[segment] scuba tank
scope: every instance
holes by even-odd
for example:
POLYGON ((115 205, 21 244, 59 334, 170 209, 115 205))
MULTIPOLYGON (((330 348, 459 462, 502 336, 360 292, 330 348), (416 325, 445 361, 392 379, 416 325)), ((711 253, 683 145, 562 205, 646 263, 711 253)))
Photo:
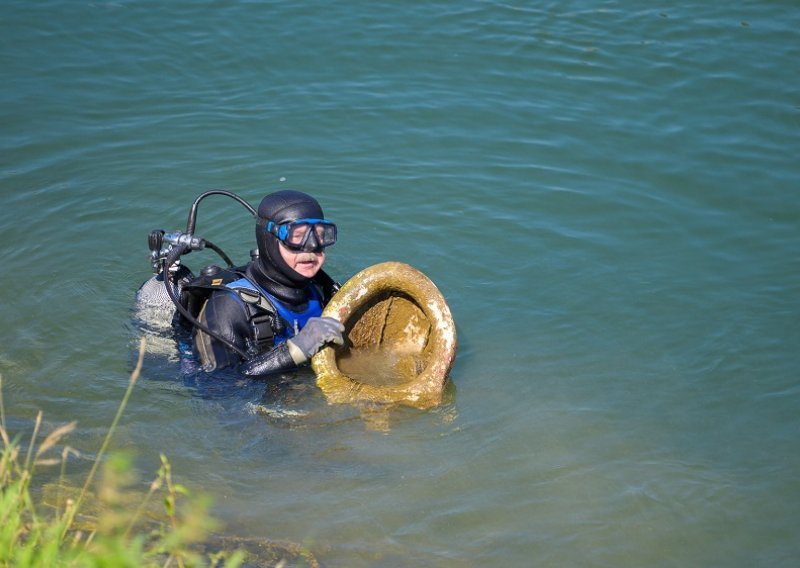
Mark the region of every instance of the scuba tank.
MULTIPOLYGON (((144 282, 136 292, 134 310, 136 321, 146 329, 155 332, 166 332, 172 328, 176 313, 176 308, 166 289, 163 275, 160 271, 144 282)), ((169 274, 168 284, 176 296, 180 297, 184 286, 195 278, 191 270, 183 265, 174 265, 169 274)))

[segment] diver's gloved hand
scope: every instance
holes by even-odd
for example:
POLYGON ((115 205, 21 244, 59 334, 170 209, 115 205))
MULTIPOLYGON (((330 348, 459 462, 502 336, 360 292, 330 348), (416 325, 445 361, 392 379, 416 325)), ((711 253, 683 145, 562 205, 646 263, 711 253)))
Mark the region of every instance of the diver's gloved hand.
POLYGON ((344 325, 336 319, 329 317, 311 317, 297 335, 287 341, 291 355, 297 365, 305 363, 326 344, 331 342, 341 346, 344 342, 343 334, 344 325))

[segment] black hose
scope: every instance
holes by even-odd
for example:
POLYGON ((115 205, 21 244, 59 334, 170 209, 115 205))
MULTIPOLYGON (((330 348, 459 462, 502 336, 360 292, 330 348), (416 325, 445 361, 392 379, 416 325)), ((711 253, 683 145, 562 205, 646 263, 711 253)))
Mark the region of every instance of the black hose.
POLYGON ((196 199, 191 207, 187 222, 186 232, 190 235, 194 234, 196 224, 197 210, 200 201, 206 197, 212 195, 225 195, 234 199, 244 206, 253 216, 257 216, 257 211, 246 201, 237 195, 227 190, 213 189, 200 194, 196 199))
MULTIPOLYGON (((249 356, 246 352, 229 340, 209 328, 192 315, 180 302, 170 284, 169 269, 187 250, 187 245, 178 245, 171 250, 164 263, 163 276, 167 293, 179 312, 194 326, 216 339, 232 350, 239 354, 243 359, 248 360, 249 356)), ((237 195, 227 190, 215 189, 204 192, 197 197, 191 207, 188 218, 186 232, 190 236, 194 235, 197 216, 198 205, 206 197, 212 195, 224 195, 232 198, 244 206, 253 216, 257 216, 257 211, 246 201, 237 195)), ((205 245, 219 254, 229 267, 233 266, 231 259, 217 246, 206 240, 205 245)))
POLYGON ((207 240, 205 240, 205 246, 211 249, 217 253, 227 264, 229 268, 233 267, 233 263, 232 261, 223 250, 207 240))

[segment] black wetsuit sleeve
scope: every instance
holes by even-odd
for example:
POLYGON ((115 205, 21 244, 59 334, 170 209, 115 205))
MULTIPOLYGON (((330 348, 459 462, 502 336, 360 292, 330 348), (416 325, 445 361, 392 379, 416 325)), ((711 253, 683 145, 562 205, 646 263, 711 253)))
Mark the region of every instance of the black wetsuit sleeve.
MULTIPOLYGON (((247 361, 242 362, 242 357, 236 352, 216 339, 198 330, 195 335, 195 348, 205 369, 210 370, 236 366, 241 363, 240 372, 247 376, 254 377, 292 370, 297 367, 289 352, 288 347, 285 343, 275 346, 247 361)), ((253 327, 248 319, 248 313, 243 303, 230 293, 223 291, 212 294, 205 306, 200 319, 210 329, 226 338, 243 351, 248 351, 248 347, 255 342, 253 327)))
POLYGON ((287 371, 295 369, 296 365, 289 352, 288 345, 284 342, 268 351, 259 355, 248 361, 242 363, 240 370, 243 375, 253 377, 262 376, 274 373, 287 371))

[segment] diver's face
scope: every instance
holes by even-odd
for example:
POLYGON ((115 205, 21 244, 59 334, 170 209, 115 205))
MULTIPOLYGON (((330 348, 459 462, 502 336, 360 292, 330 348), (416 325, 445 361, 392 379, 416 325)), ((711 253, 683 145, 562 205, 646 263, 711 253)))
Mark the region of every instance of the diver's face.
POLYGON ((278 245, 282 257, 288 266, 298 273, 308 278, 315 276, 325 262, 325 253, 323 248, 318 252, 313 252, 293 251, 289 249, 282 242, 278 245))

